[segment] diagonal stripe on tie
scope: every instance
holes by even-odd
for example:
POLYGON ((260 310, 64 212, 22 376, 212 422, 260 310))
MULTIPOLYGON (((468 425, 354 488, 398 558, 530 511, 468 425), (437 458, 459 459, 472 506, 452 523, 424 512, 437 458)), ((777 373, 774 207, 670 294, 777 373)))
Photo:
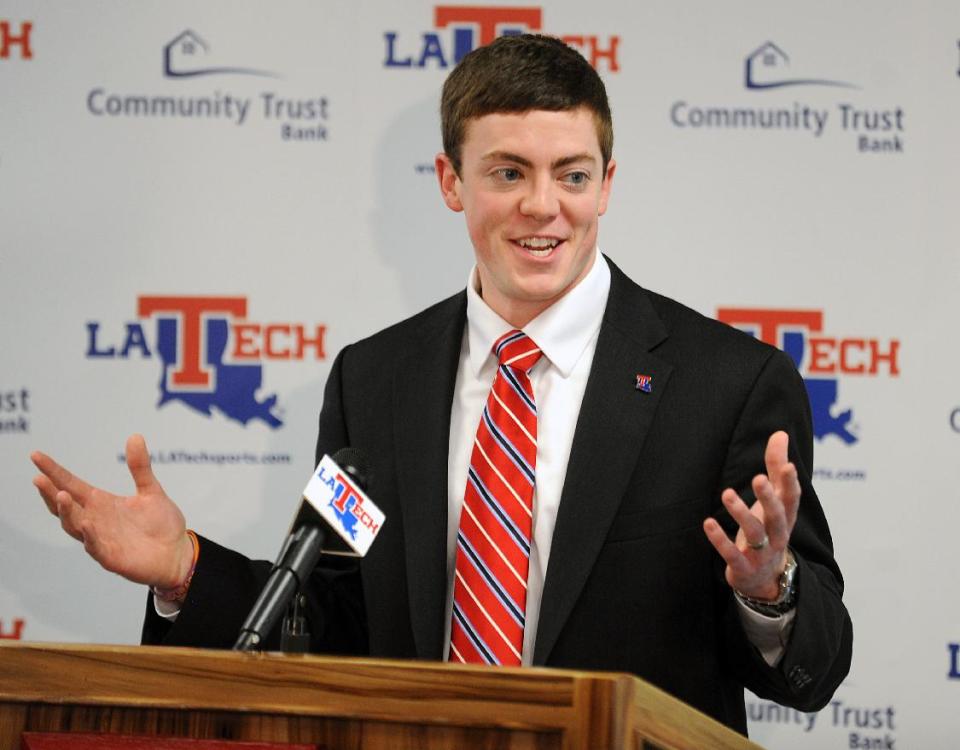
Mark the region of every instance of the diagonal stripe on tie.
POLYGON ((519 572, 518 567, 522 568, 523 553, 515 551, 509 546, 514 542, 497 528, 488 529, 481 526, 469 504, 464 503, 461 524, 475 548, 482 548, 483 556, 489 568, 495 569, 498 579, 513 595, 515 602, 523 599, 520 589, 526 589, 526 578, 519 572), (505 546, 513 553, 509 556, 503 550, 505 546))
MULTIPOLYGON (((504 491, 503 497, 513 498, 514 502, 508 502, 505 506, 513 516, 517 507, 523 513, 532 517, 532 508, 527 501, 526 492, 522 494, 504 474, 504 471, 511 473, 502 463, 498 465, 496 461, 496 451, 487 452, 479 439, 475 439, 473 456, 478 459, 476 463, 471 462, 471 467, 477 476, 481 478, 486 486, 496 488, 502 487, 504 491)), ((495 494, 499 497, 502 493, 495 489, 495 494)), ((484 429, 482 425, 480 429, 484 429)))
POLYGON ((516 665, 521 664, 526 602, 526 587, 532 531, 532 508, 536 466, 537 414, 534 394, 528 373, 541 357, 540 349, 522 331, 513 330, 501 337, 492 347, 499 363, 477 430, 468 473, 457 543, 450 659, 466 663, 516 665))
MULTIPOLYGON (((494 571, 488 566, 477 551, 473 549, 469 542, 460 534, 458 538, 458 551, 462 551, 466 558, 462 564, 458 557, 458 570, 461 566, 465 571, 470 570, 476 572, 476 577, 464 574, 468 580, 474 579, 485 584, 519 626, 523 627, 525 620, 524 614, 519 608, 496 576, 494 571), (465 565, 468 560, 472 567, 465 565)), ((478 584, 473 584, 475 590, 478 584)))
POLYGON ((477 522, 486 532, 497 538, 498 545, 509 555, 513 556, 512 550, 516 547, 524 556, 528 556, 530 551, 530 538, 524 533, 526 526, 522 516, 511 514, 504 509, 496 495, 489 488, 497 486, 484 481, 471 470, 468 474, 468 485, 465 491, 465 505, 470 511, 477 522), (485 521, 494 521, 497 523, 481 523, 477 518, 477 514, 485 521), (503 539, 513 543, 504 545, 503 539))

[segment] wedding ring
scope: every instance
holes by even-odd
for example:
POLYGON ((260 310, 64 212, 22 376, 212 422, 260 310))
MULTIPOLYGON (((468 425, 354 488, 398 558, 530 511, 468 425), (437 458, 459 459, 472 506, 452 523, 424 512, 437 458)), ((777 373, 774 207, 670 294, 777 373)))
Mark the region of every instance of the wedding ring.
POLYGON ((764 534, 762 540, 756 543, 748 542, 749 547, 754 550, 760 550, 766 547, 769 542, 769 538, 767 534, 764 534))

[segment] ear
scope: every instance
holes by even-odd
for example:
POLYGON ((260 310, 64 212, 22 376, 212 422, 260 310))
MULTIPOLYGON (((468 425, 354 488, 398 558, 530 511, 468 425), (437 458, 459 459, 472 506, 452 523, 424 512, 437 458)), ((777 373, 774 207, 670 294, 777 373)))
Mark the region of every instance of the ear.
POLYGON ((435 169, 443 199, 446 204, 451 210, 459 212, 463 211, 463 205, 459 195, 461 184, 460 179, 457 175, 450 158, 444 153, 439 153, 435 158, 435 169))
POLYGON ((599 203, 598 208, 598 215, 601 216, 606 212, 611 190, 613 177, 616 170, 616 162, 611 158, 608 164, 605 176, 602 183, 599 203))

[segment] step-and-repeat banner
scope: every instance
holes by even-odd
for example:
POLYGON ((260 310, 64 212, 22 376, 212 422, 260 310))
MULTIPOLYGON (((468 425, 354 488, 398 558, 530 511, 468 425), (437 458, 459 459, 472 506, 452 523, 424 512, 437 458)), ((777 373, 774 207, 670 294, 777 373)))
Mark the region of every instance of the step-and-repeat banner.
POLYGON ((954 747, 960 703, 960 606, 952 548, 960 523, 960 380, 956 177, 960 163, 960 4, 941 0, 827 2, 544 2, 538 5, 366 1, 46 2, 7 0, 0 8, 0 301, 0 638, 137 643, 145 591, 99 569, 59 528, 31 487, 30 449, 42 448, 94 483, 123 492, 131 486, 122 457, 125 436, 144 433, 160 480, 196 529, 252 556, 274 558, 312 464, 315 423, 330 362, 343 346, 446 296, 464 285, 473 255, 460 217, 442 206, 432 165, 440 144, 437 110, 440 84, 462 54, 498 34, 531 29, 564 38, 592 61, 607 83, 614 113, 618 167, 610 209, 601 224, 601 247, 636 280, 788 350, 807 382, 816 428, 816 483, 832 527, 855 629, 854 668, 828 708, 808 715, 748 696, 751 733, 761 743, 780 748, 954 747))

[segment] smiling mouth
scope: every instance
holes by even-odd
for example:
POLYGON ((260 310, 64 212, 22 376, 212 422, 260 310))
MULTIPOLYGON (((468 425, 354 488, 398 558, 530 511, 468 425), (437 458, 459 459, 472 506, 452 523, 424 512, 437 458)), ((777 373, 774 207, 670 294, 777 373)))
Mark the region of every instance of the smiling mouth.
POLYGON ((551 237, 528 237, 515 240, 513 242, 534 257, 547 257, 564 241, 560 239, 551 237))

